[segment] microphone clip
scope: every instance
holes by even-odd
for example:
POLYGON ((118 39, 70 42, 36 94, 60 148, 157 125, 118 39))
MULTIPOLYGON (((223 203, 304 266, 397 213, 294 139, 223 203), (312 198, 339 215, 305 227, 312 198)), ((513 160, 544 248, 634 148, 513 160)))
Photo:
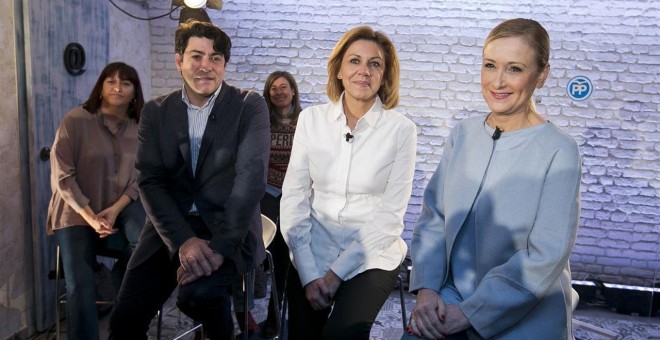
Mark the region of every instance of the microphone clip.
POLYGON ((495 142, 497 140, 501 137, 501 133, 504 131, 497 126, 496 126, 495 130, 492 136, 492 138, 495 142))
POLYGON ((347 143, 351 143, 354 137, 350 132, 348 134, 347 132, 344 136, 347 143))

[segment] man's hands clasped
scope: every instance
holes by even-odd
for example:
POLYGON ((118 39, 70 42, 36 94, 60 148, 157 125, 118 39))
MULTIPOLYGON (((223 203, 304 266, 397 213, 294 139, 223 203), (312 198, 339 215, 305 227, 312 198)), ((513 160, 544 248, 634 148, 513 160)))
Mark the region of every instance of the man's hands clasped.
POLYGON ((224 261, 224 256, 213 251, 209 246, 207 241, 197 237, 192 237, 183 243, 179 250, 179 257, 180 265, 177 271, 177 281, 179 285, 185 285, 196 280, 201 277, 210 275, 222 265, 224 261))

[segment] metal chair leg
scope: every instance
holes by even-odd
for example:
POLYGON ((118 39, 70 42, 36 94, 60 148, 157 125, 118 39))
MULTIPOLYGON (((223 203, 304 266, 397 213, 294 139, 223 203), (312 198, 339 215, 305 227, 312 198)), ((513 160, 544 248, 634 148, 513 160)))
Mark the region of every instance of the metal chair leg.
POLYGON ((278 339, 284 339, 284 332, 286 324, 287 307, 288 303, 288 298, 286 290, 288 282, 288 277, 290 269, 291 263, 289 263, 286 269, 285 275, 284 286, 282 289, 283 293, 282 304, 280 319, 279 324, 282 326, 279 328, 279 332, 278 339))
POLYGON ((157 340, 161 340, 162 332, 162 325, 163 311, 163 307, 161 306, 158 311, 157 314, 157 333, 156 338, 157 340))
POLYGON ((201 323, 194 326, 194 327, 181 334, 171 340, 180 340, 182 339, 189 334, 201 329, 203 331, 202 325, 201 323))
POLYGON ((55 287, 55 316, 56 332, 55 339, 58 340, 60 339, 60 292, 60 288, 59 284, 60 276, 60 249, 58 245, 56 248, 56 264, 55 287))
POLYGON ((244 314, 243 323, 244 326, 243 331, 243 339, 248 340, 249 336, 248 328, 249 324, 248 319, 249 306, 248 302, 250 298, 249 294, 248 283, 248 277, 249 273, 244 273, 242 276, 242 286, 244 295, 243 296, 243 310, 244 314))
POLYGON ((404 292, 403 279, 400 274, 399 276, 398 274, 399 287, 400 299, 401 306, 402 322, 402 326, 405 333, 406 325, 406 321, 407 319, 406 314, 405 301, 404 292))
POLYGON ((270 251, 266 250, 266 254, 269 264, 269 268, 271 279, 271 296, 273 300, 275 308, 276 316, 276 325, 278 333, 277 339, 281 339, 282 328, 281 313, 279 306, 278 295, 274 269, 273 257, 270 251))

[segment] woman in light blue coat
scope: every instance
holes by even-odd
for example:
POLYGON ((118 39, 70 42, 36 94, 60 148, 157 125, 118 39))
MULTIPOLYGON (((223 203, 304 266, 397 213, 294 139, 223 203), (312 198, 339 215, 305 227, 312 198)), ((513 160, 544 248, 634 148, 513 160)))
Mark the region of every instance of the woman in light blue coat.
POLYGON ((535 339, 571 339, 571 276, 568 261, 578 229, 581 160, 576 142, 569 136, 539 114, 531 100, 534 90, 543 86, 549 72, 549 37, 544 28, 534 20, 514 19, 501 23, 491 31, 484 45, 481 75, 482 93, 491 111, 487 116, 467 118, 456 125, 447 141, 441 161, 424 194, 423 211, 415 227, 411 248, 413 267, 410 290, 417 293, 417 303, 404 338, 535 339))

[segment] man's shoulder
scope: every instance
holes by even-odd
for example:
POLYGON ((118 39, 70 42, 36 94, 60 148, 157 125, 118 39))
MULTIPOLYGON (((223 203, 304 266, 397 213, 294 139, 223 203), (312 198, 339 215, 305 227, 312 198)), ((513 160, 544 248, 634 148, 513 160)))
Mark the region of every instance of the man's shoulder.
POLYGON ((253 90, 240 88, 231 85, 227 83, 223 83, 222 88, 218 96, 216 104, 219 101, 227 103, 235 101, 250 102, 264 100, 262 96, 257 92, 253 90))
POLYGON ((157 107, 164 106, 178 102, 183 102, 182 97, 182 90, 180 89, 156 97, 148 101, 144 106, 155 106, 157 107))
POLYGON ((242 99, 246 101, 256 101, 263 100, 263 98, 261 94, 254 90, 250 89, 239 88, 231 86, 230 87, 234 94, 238 96, 242 99))

